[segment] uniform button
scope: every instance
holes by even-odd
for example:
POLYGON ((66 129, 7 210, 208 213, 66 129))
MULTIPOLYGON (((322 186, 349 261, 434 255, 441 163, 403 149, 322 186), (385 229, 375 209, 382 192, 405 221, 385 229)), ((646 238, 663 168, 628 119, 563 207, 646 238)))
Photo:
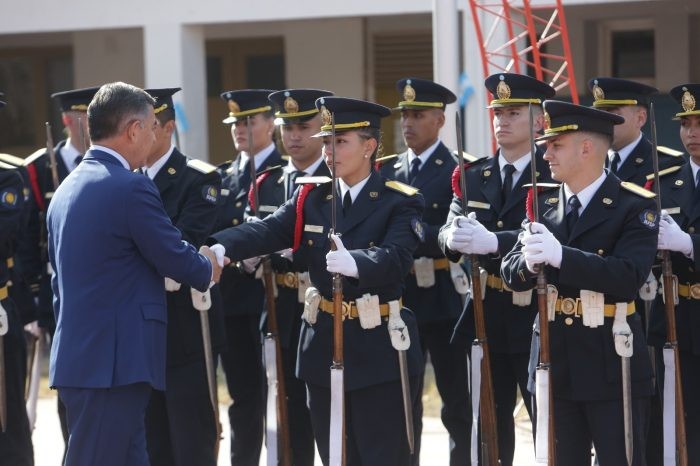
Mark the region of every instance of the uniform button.
POLYGON ((692 234, 693 233, 695 232, 695 228, 691 226, 690 228, 689 226, 688 232, 692 234))
POLYGON ((568 326, 571 326, 573 323, 573 318, 569 317, 568 316, 565 320, 565 324, 568 326))
POLYGON ((373 241, 372 241, 370 242, 369 243, 369 247, 374 247, 374 245, 375 245, 373 241))
POLYGON ((242 203, 243 202, 239 201, 237 203, 236 201, 235 207, 238 208, 242 207, 242 203))
POLYGON ((604 254, 604 250, 603 249, 599 249, 597 252, 599 256, 600 255, 602 256, 604 254))
POLYGON ((435 209, 439 208, 438 207, 438 204, 437 203, 433 203, 432 207, 435 209))
POLYGON ((313 245, 313 240, 309 239, 307 242, 307 243, 309 246, 313 245))
POLYGON ((503 227, 503 223, 500 219, 499 221, 497 221, 496 225, 498 228, 502 228, 503 227))
POLYGON ((239 224, 239 220, 237 219, 233 219, 232 223, 233 225, 237 225, 239 224))

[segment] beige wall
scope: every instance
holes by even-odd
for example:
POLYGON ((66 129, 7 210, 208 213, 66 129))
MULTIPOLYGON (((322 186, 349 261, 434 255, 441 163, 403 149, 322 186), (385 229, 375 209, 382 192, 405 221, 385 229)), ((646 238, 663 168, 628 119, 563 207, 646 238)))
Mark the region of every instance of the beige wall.
POLYGON ((106 82, 123 81, 141 87, 145 85, 144 78, 144 55, 143 34, 141 29, 124 29, 118 30, 81 31, 73 33, 75 87, 84 87, 102 84, 106 82))

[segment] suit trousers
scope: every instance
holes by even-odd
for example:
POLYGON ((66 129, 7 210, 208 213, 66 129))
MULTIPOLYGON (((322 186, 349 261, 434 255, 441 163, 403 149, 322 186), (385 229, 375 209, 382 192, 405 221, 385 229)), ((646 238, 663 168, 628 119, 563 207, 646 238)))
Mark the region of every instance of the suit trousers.
POLYGON ((66 455, 65 466, 150 466, 146 450, 146 443, 144 423, 145 412, 151 391, 151 385, 143 382, 110 388, 80 388, 58 387, 59 395, 65 405, 69 432, 68 450, 66 455))

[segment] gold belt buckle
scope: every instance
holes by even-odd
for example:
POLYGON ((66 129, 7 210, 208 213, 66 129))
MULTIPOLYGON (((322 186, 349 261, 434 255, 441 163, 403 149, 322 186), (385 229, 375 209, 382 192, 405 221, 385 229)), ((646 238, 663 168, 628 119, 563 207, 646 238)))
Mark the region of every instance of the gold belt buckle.
POLYGON ((283 280, 284 286, 289 288, 293 288, 297 287, 297 283, 296 285, 297 279, 296 274, 293 272, 288 272, 284 274, 283 280))
POLYGON ((561 302, 561 312, 566 315, 571 315, 575 314, 576 310, 576 300, 572 298, 564 298, 561 302))
POLYGON ((689 293, 692 298, 695 299, 700 299, 700 283, 696 283, 689 286, 689 293))
POLYGON ((351 304, 347 302, 343 301, 341 306, 342 310, 342 312, 341 310, 343 322, 346 318, 351 318, 350 312, 351 310, 351 304))

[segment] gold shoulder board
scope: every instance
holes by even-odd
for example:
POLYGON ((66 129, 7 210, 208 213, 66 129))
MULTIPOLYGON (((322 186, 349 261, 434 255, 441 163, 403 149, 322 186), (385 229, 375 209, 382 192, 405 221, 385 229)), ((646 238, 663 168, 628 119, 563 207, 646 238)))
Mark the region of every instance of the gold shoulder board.
POLYGON ((0 170, 13 170, 17 169, 17 166, 6 163, 0 160, 0 170))
POLYGON ((399 154, 393 154, 385 156, 376 159, 375 162, 376 163, 381 164, 387 161, 395 158, 398 157, 399 154))
MULTIPOLYGON (((673 166, 659 171, 659 177, 661 177, 668 174, 673 173, 681 169, 683 167, 681 166, 673 166)), ((646 176, 646 180, 652 180, 654 179, 654 175, 653 173, 646 176)))
POLYGON ((12 166, 17 167, 24 165, 24 159, 13 155, 4 153, 0 153, 0 161, 1 161, 12 166))
MULTIPOLYGON (((483 158, 483 159, 487 159, 487 157, 478 157, 464 151, 463 150, 462 155, 465 161, 472 163, 483 158)), ((456 150, 452 152, 456 158, 458 155, 458 151, 456 150)))
POLYGON ((325 176, 302 176, 304 177, 299 177, 295 179, 295 184, 324 184, 332 181, 332 178, 325 176))
POLYGON ((47 152, 46 148, 40 148, 25 158, 22 165, 26 166, 30 165, 47 152))
MULTIPOLYGON (((557 190, 560 186, 560 184, 554 183, 549 183, 544 182, 540 183, 537 183, 537 187, 546 190, 557 188, 557 190)), ((523 188, 532 188, 532 183, 528 183, 523 185, 523 188)))
POLYGON ((385 186, 391 189, 401 193, 408 196, 414 196, 419 190, 411 186, 394 180, 390 180, 385 182, 385 186))
POLYGON ((663 154, 675 157, 679 157, 683 155, 683 152, 674 149, 666 146, 657 146, 657 150, 659 153, 663 153, 663 154))
POLYGON ((621 187, 644 198, 653 198, 656 196, 655 193, 651 192, 636 184, 630 182, 622 181, 621 183, 621 187))
POLYGON ((197 159, 188 159, 187 166, 196 170, 204 174, 208 174, 214 172, 216 169, 216 167, 204 161, 197 159))

